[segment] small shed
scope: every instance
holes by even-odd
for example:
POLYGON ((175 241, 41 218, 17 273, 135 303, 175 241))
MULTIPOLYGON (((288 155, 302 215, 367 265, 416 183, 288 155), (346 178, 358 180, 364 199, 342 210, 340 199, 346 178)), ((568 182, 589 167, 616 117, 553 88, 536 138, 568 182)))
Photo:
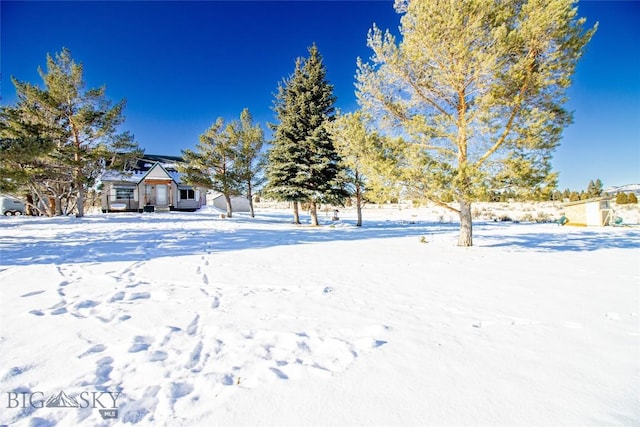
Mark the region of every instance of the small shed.
MULTIPOLYGON (((221 210, 226 210, 226 200, 223 194, 213 191, 209 191, 206 195, 206 205, 214 207, 221 210)), ((250 207, 248 198, 241 196, 231 196, 231 204, 233 212, 250 212, 250 207)))
POLYGON ((603 198, 591 199, 567 203, 565 206, 565 215, 569 220, 568 225, 583 226, 603 226, 610 225, 612 211, 610 205, 609 199, 603 198))

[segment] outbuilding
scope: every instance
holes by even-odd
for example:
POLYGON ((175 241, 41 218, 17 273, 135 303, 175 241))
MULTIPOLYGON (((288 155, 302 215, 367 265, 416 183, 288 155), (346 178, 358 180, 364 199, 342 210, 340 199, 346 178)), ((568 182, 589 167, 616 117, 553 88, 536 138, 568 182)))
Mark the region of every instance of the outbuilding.
MULTIPOLYGON (((223 194, 215 191, 209 191, 206 195, 206 205, 214 207, 221 210, 226 210, 226 200, 223 194)), ((231 196, 231 206, 233 212, 249 212, 250 208, 249 199, 243 196, 231 196)))
POLYGON ((612 217, 612 211, 609 199, 605 198, 600 198, 596 199, 590 199, 567 203, 565 206, 565 215, 568 219, 567 225, 582 226, 603 226, 610 225, 612 217))

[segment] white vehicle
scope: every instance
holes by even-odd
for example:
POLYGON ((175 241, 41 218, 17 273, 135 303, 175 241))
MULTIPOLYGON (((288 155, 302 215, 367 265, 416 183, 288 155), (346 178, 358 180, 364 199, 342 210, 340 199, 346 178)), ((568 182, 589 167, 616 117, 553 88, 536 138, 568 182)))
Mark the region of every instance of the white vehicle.
POLYGON ((14 197, 7 195, 0 195, 0 213, 5 216, 16 215, 24 215, 25 211, 25 206, 24 202, 14 197))

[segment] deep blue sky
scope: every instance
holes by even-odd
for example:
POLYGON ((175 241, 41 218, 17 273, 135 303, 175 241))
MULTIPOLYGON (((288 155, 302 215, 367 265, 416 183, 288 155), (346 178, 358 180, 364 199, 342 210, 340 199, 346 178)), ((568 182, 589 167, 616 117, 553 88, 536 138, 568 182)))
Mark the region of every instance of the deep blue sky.
MULTIPOLYGON (((182 149, 194 147, 200 134, 219 116, 233 121, 246 106, 263 126, 275 120, 271 107, 278 83, 293 71, 295 58, 307 55, 307 47, 315 42, 324 58, 329 78, 334 85, 339 107, 346 112, 357 108, 353 86, 357 57, 368 58, 372 53, 366 46, 366 36, 373 23, 397 33, 400 16, 393 10, 393 1, 226 1, 175 2, 161 1, 133 2, 39 2, 2 0, 1 5, 1 38, 2 104, 15 103, 15 91, 9 77, 40 84, 37 67, 45 65, 46 54, 69 48, 77 62, 83 62, 88 87, 106 85, 108 97, 113 100, 127 99, 125 130, 130 130, 147 153, 179 155, 182 149)), ((640 1, 581 1, 579 5, 580 16, 587 16, 589 24, 599 20, 600 26, 579 65, 569 95, 575 121, 565 132, 562 144, 554 158, 554 168, 560 172, 560 188, 584 189, 590 179, 601 178, 605 186, 640 183, 640 25, 640 1)))

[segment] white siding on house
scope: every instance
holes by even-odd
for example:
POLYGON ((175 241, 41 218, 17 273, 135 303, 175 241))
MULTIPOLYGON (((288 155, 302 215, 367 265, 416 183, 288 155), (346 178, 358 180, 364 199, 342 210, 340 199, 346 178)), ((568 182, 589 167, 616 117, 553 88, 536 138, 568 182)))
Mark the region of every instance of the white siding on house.
POLYGON ((167 175, 164 170, 156 165, 156 166, 151 169, 145 177, 145 179, 171 179, 171 177, 167 175))

